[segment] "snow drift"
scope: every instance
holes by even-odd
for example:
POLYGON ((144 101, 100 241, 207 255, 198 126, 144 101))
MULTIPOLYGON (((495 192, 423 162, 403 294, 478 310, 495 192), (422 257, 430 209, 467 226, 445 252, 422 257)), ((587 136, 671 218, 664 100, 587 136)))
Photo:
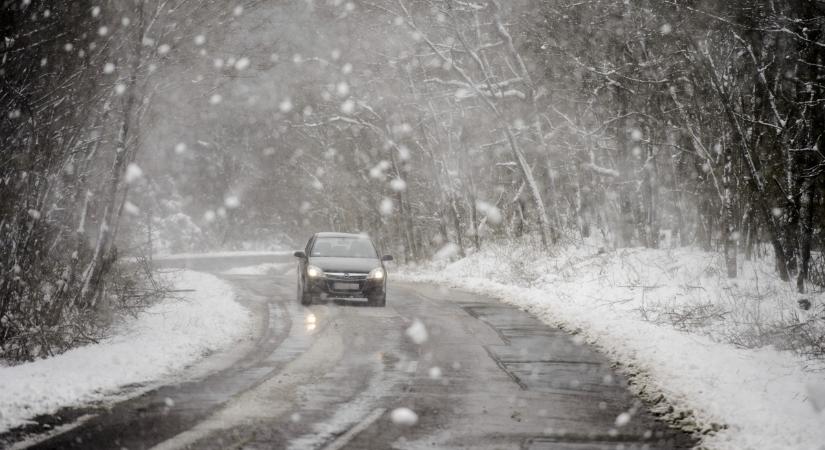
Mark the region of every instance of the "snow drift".
POLYGON ((128 385, 147 385, 177 374, 194 362, 208 354, 247 337, 251 326, 251 314, 235 300, 233 290, 228 284, 214 276, 192 271, 166 273, 177 289, 196 289, 174 298, 168 298, 142 312, 133 320, 120 324, 111 337, 99 343, 71 350, 54 357, 19 365, 0 368, 0 432, 25 424, 29 419, 38 415, 53 413, 62 407, 77 406, 106 400, 114 396, 121 398, 121 388, 128 385))
POLYGON ((662 250, 632 249, 606 252, 596 246, 581 245, 576 249, 559 250, 556 256, 541 256, 529 244, 491 244, 480 252, 454 262, 438 261, 419 267, 409 267, 395 278, 418 282, 437 282, 493 296, 525 309, 546 322, 583 335, 621 365, 634 381, 634 389, 665 412, 670 405, 676 409, 666 416, 688 429, 705 435, 702 445, 718 449, 825 449, 825 387, 821 362, 809 360, 790 350, 781 350, 769 342, 786 343, 781 337, 765 338, 752 331, 762 325, 801 322, 824 307, 822 294, 806 297, 814 303, 809 312, 799 310, 793 286, 779 281, 768 261, 742 262, 742 277, 736 281, 725 278, 723 262, 717 255, 693 249, 662 250))

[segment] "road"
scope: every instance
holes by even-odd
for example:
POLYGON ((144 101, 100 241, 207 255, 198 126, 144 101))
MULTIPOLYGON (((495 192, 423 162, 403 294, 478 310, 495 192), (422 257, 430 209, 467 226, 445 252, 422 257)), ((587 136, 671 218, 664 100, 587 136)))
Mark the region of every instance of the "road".
POLYGON ((238 287, 239 299, 256 315, 258 338, 253 344, 238 348, 228 367, 176 385, 165 386, 113 406, 63 414, 73 419, 63 432, 40 441, 30 448, 137 449, 220 448, 347 449, 602 449, 627 448, 686 448, 695 442, 687 435, 671 430, 651 416, 625 388, 625 383, 604 357, 567 334, 547 326, 522 311, 489 298, 436 286, 391 282, 387 308, 373 308, 350 304, 318 304, 303 308, 295 298, 294 270, 287 265, 279 274, 222 276, 238 287), (407 331, 416 320, 425 326, 426 340, 416 343, 407 331), (417 416, 417 422, 394 419, 396 408, 410 408, 417 416), (629 416, 628 422, 619 428, 616 424, 629 416))

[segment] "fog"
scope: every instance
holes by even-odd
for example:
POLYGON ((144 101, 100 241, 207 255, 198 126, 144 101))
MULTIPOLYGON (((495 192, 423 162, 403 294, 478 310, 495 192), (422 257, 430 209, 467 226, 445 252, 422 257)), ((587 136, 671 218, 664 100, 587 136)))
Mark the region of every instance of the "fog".
POLYGON ((605 448, 823 449, 825 326, 825 154, 825 2, 817 0, 2 0, 0 15, 0 447, 103 448, 536 448, 594 446, 605 448))
POLYGON ((403 264, 435 257, 453 259, 481 250, 488 242, 528 239, 545 252, 595 239, 601 249, 697 247, 724 255, 726 276, 738 276, 737 256, 773 258, 779 278, 794 281, 800 292, 821 281, 822 199, 822 12, 819 3, 689 2, 651 1, 377 1, 120 2, 24 2, 4 5, 2 159, 2 339, 11 355, 24 359, 48 351, 33 342, 26 319, 71 345, 75 332, 61 331, 73 314, 94 314, 114 303, 112 289, 134 279, 119 264, 171 253, 223 250, 281 250, 301 247, 314 231, 366 232, 403 264))

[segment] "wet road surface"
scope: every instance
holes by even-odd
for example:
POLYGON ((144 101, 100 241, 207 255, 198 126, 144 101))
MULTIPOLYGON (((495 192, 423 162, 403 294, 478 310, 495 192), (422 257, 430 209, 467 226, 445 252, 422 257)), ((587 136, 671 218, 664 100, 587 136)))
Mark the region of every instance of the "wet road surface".
POLYGON ((302 307, 295 298, 294 274, 285 268, 284 273, 261 276, 223 276, 238 288, 240 300, 255 314, 258 338, 251 346, 239 347, 234 364, 204 377, 156 389, 108 408, 66 413, 66 417, 83 416, 64 432, 39 441, 30 448, 137 449, 153 448, 164 449, 190 448, 379 449, 578 449, 687 448, 695 442, 688 436, 670 429, 650 415, 626 390, 623 378, 612 371, 607 359, 569 336, 510 306, 477 295, 427 285, 391 283, 386 308, 330 303, 302 307), (393 422, 393 410, 404 407, 418 414, 415 425, 393 422), (418 319, 426 328, 427 339, 418 345, 405 331, 418 319))

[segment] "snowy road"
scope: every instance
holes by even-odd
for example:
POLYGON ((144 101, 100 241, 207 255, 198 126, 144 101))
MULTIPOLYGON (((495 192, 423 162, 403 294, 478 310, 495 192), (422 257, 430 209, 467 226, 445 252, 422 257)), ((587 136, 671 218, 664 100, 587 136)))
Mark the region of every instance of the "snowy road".
POLYGON ((688 448, 693 442, 688 436, 672 432, 651 417, 624 388, 622 378, 612 372, 606 359, 565 334, 512 307, 478 295, 423 285, 391 283, 387 308, 371 308, 342 304, 326 304, 301 307, 295 299, 294 275, 285 268, 279 275, 223 275, 238 288, 240 299, 259 317, 259 339, 254 346, 240 350, 233 365, 194 381, 163 387, 105 410, 86 410, 84 419, 65 432, 38 443, 32 448, 299 448, 354 449, 375 448, 608 449, 624 443, 624 448, 688 448))

